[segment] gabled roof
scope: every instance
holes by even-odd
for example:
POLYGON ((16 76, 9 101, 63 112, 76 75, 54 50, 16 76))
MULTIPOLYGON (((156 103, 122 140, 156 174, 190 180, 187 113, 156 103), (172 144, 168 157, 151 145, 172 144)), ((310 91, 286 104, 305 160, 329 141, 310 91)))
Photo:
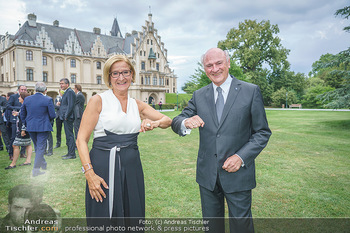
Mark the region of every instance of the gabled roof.
POLYGON ((124 39, 120 37, 97 34, 90 32, 83 31, 61 27, 45 24, 40 23, 36 23, 36 27, 30 27, 27 20, 23 25, 16 34, 14 39, 32 41, 34 42, 44 26, 45 31, 48 35, 53 45, 54 49, 64 50, 64 46, 71 35, 73 33, 77 38, 81 48, 82 48, 83 52, 90 52, 93 45, 99 36, 107 53, 111 53, 115 52, 120 53, 126 53, 121 49, 124 43, 124 39))

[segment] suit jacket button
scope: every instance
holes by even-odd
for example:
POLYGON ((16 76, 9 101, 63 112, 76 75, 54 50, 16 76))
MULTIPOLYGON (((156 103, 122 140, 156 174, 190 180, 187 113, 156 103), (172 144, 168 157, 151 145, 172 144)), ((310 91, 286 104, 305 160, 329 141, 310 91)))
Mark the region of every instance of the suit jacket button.
POLYGON ((218 139, 220 136, 220 134, 215 135, 217 136, 218 139))

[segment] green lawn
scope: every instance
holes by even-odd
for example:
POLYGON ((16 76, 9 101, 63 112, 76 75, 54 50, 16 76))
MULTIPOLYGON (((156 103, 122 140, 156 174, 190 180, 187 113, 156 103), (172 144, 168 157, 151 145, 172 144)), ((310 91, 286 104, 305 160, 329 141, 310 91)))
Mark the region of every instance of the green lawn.
MULTIPOLYGON (((350 168, 350 112, 302 111, 288 111, 266 110, 270 126, 273 133, 268 145, 256 160, 257 178, 257 187, 253 191, 253 204, 252 209, 254 217, 350 217, 350 168)), ((195 181, 196 161, 198 145, 198 130, 194 130, 191 135, 184 137, 176 136, 170 128, 165 130, 157 129, 151 132, 141 133, 139 137, 139 146, 145 175, 146 193, 146 217, 201 217, 199 189, 195 181)), ((7 212, 7 199, 9 190, 17 184, 26 183, 41 184, 44 188, 44 202, 49 204, 61 212, 62 217, 84 217, 85 178, 80 169, 81 165, 79 159, 71 160, 62 160, 60 156, 66 154, 68 148, 64 146, 54 150, 54 156, 47 157, 48 167, 47 175, 31 178, 32 165, 9 170, 3 170, 9 163, 8 156, 4 151, 0 151, 1 180, 0 187, 0 217, 5 216, 7 212)), ((173 118, 180 112, 169 112, 165 114, 173 118)), ((18 164, 22 163, 25 159, 19 159, 18 164)))

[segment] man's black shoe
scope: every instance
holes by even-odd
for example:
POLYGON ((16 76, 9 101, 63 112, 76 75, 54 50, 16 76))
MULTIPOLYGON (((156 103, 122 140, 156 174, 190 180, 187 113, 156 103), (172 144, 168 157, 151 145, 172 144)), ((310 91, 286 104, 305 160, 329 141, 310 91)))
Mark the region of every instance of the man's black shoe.
POLYGON ((34 177, 45 174, 45 172, 39 171, 35 172, 33 172, 32 176, 34 177))
POLYGON ((69 159, 76 159, 76 158, 75 154, 74 156, 69 156, 61 158, 64 160, 69 159))
POLYGON ((67 154, 60 157, 62 157, 62 158, 70 156, 67 154))
POLYGON ((43 154, 47 156, 52 156, 54 154, 52 152, 48 152, 48 153, 43 154))

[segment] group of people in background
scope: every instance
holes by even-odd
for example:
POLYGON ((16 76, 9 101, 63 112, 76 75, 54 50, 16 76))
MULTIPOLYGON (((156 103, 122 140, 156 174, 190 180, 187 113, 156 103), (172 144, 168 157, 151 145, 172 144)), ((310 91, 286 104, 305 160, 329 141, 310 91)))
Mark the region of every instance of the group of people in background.
POLYGON ((57 138, 55 149, 61 146, 61 141, 62 123, 64 127, 67 140, 68 153, 62 156, 62 159, 72 159, 76 158, 75 152, 76 148, 75 143, 84 109, 85 98, 83 94, 81 85, 76 84, 73 91, 69 86, 69 80, 65 78, 60 80, 60 89, 57 97, 54 101, 50 96, 46 95, 47 91, 46 83, 38 82, 35 85, 35 94, 30 96, 25 85, 20 85, 15 93, 10 92, 5 96, 0 96, 0 130, 1 134, 0 143, 0 150, 7 150, 11 164, 5 168, 7 170, 16 168, 18 158, 26 158, 26 161, 18 166, 26 166, 31 165, 31 158, 33 150, 32 143, 33 142, 35 154, 34 167, 32 173, 33 177, 46 173, 40 170, 47 170, 47 164, 44 155, 49 156, 53 155, 53 139, 52 134, 54 122, 56 120, 57 138))

